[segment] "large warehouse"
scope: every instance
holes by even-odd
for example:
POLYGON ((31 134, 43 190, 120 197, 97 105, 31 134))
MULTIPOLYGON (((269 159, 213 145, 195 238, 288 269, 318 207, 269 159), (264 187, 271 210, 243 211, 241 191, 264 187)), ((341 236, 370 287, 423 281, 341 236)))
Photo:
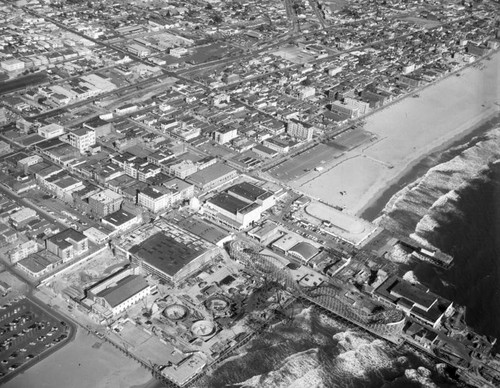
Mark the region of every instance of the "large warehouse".
POLYGON ((140 243, 132 247, 129 251, 145 273, 152 274, 169 283, 176 283, 180 282, 201 268, 219 254, 221 248, 208 248, 204 245, 198 245, 182 242, 163 232, 158 232, 140 243))
POLYGON ((253 223, 259 221, 263 212, 271 207, 275 205, 276 200, 272 192, 264 190, 258 186, 248 182, 243 182, 227 188, 226 192, 222 192, 209 199, 204 206, 206 217, 228 228, 238 230, 244 229, 253 223))

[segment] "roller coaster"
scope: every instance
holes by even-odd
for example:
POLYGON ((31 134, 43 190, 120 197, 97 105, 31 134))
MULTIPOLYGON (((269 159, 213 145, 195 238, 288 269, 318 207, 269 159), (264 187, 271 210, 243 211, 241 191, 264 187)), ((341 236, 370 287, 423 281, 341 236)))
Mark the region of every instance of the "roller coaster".
POLYGON ((302 287, 294 278, 289 268, 282 266, 276 258, 258 253, 241 241, 234 241, 229 244, 229 254, 232 259, 240 262, 257 275, 265 277, 266 280, 275 282, 293 295, 308 301, 319 307, 344 319, 370 332, 391 342, 398 344, 402 342, 401 336, 404 325, 406 321, 405 316, 401 311, 375 303, 372 299, 356 290, 351 290, 348 285, 337 283, 332 279, 329 283, 314 287, 302 287), (367 311, 355 303, 356 298, 359 301, 367 300, 370 305, 376 305, 376 309, 367 311), (348 294, 355 297, 354 299, 346 296, 348 294))

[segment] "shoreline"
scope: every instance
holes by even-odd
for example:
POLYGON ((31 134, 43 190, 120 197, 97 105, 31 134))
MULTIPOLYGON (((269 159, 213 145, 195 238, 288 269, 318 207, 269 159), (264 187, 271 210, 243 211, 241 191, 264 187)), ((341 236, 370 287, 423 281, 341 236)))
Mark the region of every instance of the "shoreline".
POLYGON ((409 175, 415 180, 422 174, 415 173, 415 169, 423 169, 423 163, 432 155, 450 148, 454 145, 462 143, 468 138, 481 134, 485 125, 500 114, 499 96, 496 86, 500 78, 496 67, 500 64, 500 51, 496 51, 459 70, 460 78, 456 76, 458 71, 420 89, 419 99, 410 99, 410 95, 366 117, 365 130, 373 134, 377 140, 355 148, 329 163, 321 173, 311 173, 299 178, 292 185, 296 190, 333 206, 342 207, 346 213, 371 219, 377 218, 376 210, 382 210, 381 201, 388 200, 401 188, 409 183, 409 175))
POLYGON ((97 338, 78 327, 74 339, 56 352, 41 360, 22 373, 16 376, 4 384, 5 388, 31 387, 48 388, 61 387, 84 388, 90 387, 99 388, 121 388, 144 387, 151 382, 151 373, 134 361, 129 359, 109 344, 97 338))
POLYGON ((366 205, 355 214, 368 221, 373 222, 377 217, 381 216, 387 205, 393 196, 410 184, 416 181, 426 174, 429 169, 443 162, 439 160, 428 165, 422 166, 425 160, 441 152, 446 152, 469 142, 474 138, 483 135, 490 130, 496 127, 500 122, 500 112, 496 112, 484 118, 463 132, 457 135, 426 153, 405 167, 403 171, 387 183, 386 187, 380 189, 366 205))

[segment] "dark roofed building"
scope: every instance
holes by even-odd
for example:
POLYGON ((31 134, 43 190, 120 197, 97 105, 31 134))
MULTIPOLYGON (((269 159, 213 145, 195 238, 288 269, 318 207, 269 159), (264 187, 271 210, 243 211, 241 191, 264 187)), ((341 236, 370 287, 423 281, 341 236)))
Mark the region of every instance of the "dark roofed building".
POLYGON ((158 276, 162 279, 169 281, 175 281, 180 278, 181 270, 205 254, 206 249, 198 245, 187 245, 161 232, 159 232, 150 237, 139 244, 133 246, 129 251, 138 261, 144 271, 158 276))
POLYGON ((222 163, 218 162, 204 169, 197 172, 189 176, 186 180, 194 185, 202 191, 209 191, 213 189, 231 181, 236 178, 238 174, 236 170, 222 163))
POLYGON ((84 235, 74 229, 69 228, 53 236, 46 240, 46 247, 48 251, 63 259, 64 262, 73 258, 87 251, 89 247, 88 244, 88 238, 84 235))
POLYGON ((100 302, 103 304, 116 315, 126 310, 126 309, 145 297, 150 293, 150 287, 146 280, 141 275, 130 275, 120 280, 115 284, 105 289, 96 294, 96 301, 100 302))
POLYGON ((135 214, 129 212, 121 209, 102 218, 102 224, 105 226, 109 226, 116 231, 123 231, 128 229, 134 225, 140 222, 140 217, 135 214))
POLYGON ((293 246, 293 247, 287 252, 293 256, 297 257, 303 261, 307 263, 308 262, 319 253, 319 249, 314 246, 308 242, 302 241, 293 246))
POLYGON ((219 193, 207 201, 210 203, 226 211, 235 215, 240 211, 249 205, 248 202, 242 200, 236 197, 226 193, 219 193))

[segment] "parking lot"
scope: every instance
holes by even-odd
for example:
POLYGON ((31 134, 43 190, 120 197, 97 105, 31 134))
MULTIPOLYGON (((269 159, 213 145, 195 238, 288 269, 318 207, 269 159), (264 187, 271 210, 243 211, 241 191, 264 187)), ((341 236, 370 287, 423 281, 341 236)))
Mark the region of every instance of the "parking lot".
POLYGON ((15 299, 0 306, 0 383, 14 373, 22 366, 27 366, 39 360, 40 355, 47 351, 54 346, 64 341, 69 336, 69 328, 64 321, 60 321, 45 312, 35 304, 26 298, 15 299))

